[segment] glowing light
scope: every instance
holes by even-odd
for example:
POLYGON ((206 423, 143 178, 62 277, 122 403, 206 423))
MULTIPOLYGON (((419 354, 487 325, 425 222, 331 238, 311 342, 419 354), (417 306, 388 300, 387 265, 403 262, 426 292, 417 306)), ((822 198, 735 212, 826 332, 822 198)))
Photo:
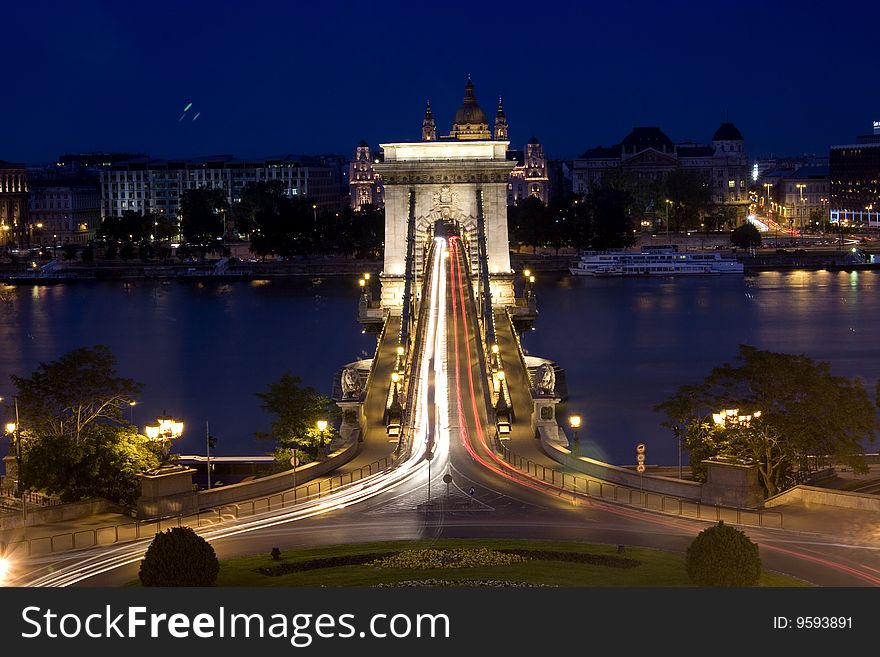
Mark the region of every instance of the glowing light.
POLYGON ((498 354, 499 352, 499 347, 496 343, 491 346, 491 350, 493 354, 498 354))
POLYGON ((569 423, 572 428, 576 429, 580 427, 582 420, 579 415, 572 415, 569 419, 569 423))
POLYGON ((14 433, 16 430, 16 426, 17 426, 15 422, 9 422, 5 424, 5 429, 7 433, 14 433))
POLYGON ((4 557, 0 557, 0 584, 6 581, 8 574, 10 570, 10 563, 8 559, 4 557))
POLYGON ((398 382, 400 377, 399 373, 395 371, 396 372, 392 372, 391 378, 392 382, 396 383, 398 382))
POLYGON ((402 356, 404 353, 404 347, 401 345, 397 347, 397 354, 398 356, 402 356))
POLYGON ((193 103, 191 102, 189 102, 185 107, 183 111, 186 112, 192 107, 193 103))
POLYGON ((317 428, 320 432, 323 432, 327 429, 328 423, 326 420, 318 420, 316 424, 317 428))

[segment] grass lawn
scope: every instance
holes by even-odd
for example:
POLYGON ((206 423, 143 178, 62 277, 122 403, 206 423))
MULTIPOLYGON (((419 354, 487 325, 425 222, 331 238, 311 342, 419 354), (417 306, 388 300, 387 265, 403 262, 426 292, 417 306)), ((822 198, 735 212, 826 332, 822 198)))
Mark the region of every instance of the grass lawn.
MULTIPOLYGON (((633 586, 656 587, 691 586, 685 570, 684 555, 637 547, 626 547, 624 553, 619 554, 616 546, 553 541, 450 539, 430 541, 406 541, 354 544, 308 549, 284 550, 278 562, 265 553, 222 562, 216 586, 269 586, 292 587, 325 586, 368 586, 413 580, 498 580, 539 585, 574 587, 599 586, 633 586), (272 575, 259 572, 259 568, 293 568, 295 564, 330 559, 369 555, 429 548, 433 549, 468 548, 487 548, 493 550, 539 551, 568 554, 547 555, 516 564, 484 567, 428 569, 382 568, 365 565, 334 565, 272 575)), ((759 586, 776 587, 811 586, 803 581, 776 573, 764 572, 759 586)))

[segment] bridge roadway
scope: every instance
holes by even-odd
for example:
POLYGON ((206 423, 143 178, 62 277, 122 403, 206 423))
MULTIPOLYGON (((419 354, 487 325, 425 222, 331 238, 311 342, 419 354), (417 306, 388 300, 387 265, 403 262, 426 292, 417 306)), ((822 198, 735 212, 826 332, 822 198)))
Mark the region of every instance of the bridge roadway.
MULTIPOLYGON (((409 475, 371 494, 337 504, 327 503, 298 512, 284 510, 229 522, 205 533, 222 559, 272 550, 385 540, 422 540, 436 538, 537 538, 645 546, 681 552, 707 523, 634 510, 598 500, 562 497, 552 487, 513 470, 493 450, 493 433, 486 402, 488 381, 474 298, 459 243, 451 238, 448 258, 437 248, 433 265, 442 277, 435 277, 423 298, 431 300, 437 338, 430 347, 426 338, 419 346, 438 363, 437 409, 422 409, 412 431, 420 443, 428 438, 425 414, 434 413, 434 457, 431 463, 429 495, 427 463, 419 449, 409 475), (441 477, 448 472, 454 479, 448 490, 441 477)), ((816 534, 764 529, 746 530, 759 543, 765 568, 781 571, 820 585, 873 586, 880 584, 879 543, 848 542, 816 534)), ((21 580, 36 585, 120 585, 137 578, 137 564, 149 541, 83 552, 64 560, 53 558, 54 574, 46 575, 47 562, 34 561, 32 575, 21 580)), ((526 375, 510 347, 514 336, 502 321, 497 322, 498 338, 517 416, 513 441, 517 449, 536 451, 534 439, 527 436, 526 375)), ((381 452, 382 441, 374 419, 366 441, 381 452)), ((413 375, 427 381, 425 364, 413 375)), ((420 333, 431 332, 429 327, 420 327, 420 333)), ((419 403, 425 403, 420 385, 419 403)))

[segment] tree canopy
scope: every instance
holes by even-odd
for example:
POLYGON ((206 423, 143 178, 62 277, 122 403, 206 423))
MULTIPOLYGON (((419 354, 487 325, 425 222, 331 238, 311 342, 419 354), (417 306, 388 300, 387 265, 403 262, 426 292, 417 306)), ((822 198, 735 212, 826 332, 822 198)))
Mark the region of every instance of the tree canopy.
POLYGON ((221 188, 200 188, 184 190, 180 198, 181 230, 185 242, 203 254, 216 249, 218 240, 224 236, 226 231, 225 222, 225 213, 228 209, 228 204, 225 193, 221 188))
POLYGON ((136 428, 126 423, 124 411, 141 390, 141 383, 116 375, 115 358, 106 346, 76 349, 51 362, 42 363, 30 377, 11 376, 18 402, 22 450, 21 480, 25 488, 45 491, 67 501, 99 496, 126 505, 133 505, 140 493, 139 473, 160 464, 161 446, 138 434, 136 428))
POLYGON ((816 459, 827 456, 860 472, 867 471, 863 455, 865 443, 873 442, 877 426, 876 409, 862 381, 833 375, 828 363, 816 361, 806 356, 763 351, 749 345, 740 345, 738 363, 716 366, 701 384, 682 386, 672 397, 655 408, 667 414, 663 426, 680 428, 684 447, 689 451, 692 468, 698 480, 705 476, 700 461, 707 458, 723 457, 756 464, 767 495, 773 495, 798 482, 815 467, 816 459))
POLYGON ((733 230, 731 236, 731 243, 740 248, 748 249, 760 247, 762 240, 759 230, 751 223, 747 222, 733 230))
POLYGON ((270 432, 257 432, 256 437, 263 439, 274 439, 278 448, 285 451, 294 448, 314 458, 332 435, 330 425, 322 437, 316 428, 318 420, 330 420, 338 415, 338 410, 328 397, 320 394, 310 386, 303 386, 301 379, 286 372, 276 381, 270 384, 266 390, 256 394, 262 403, 262 408, 273 416, 270 432))

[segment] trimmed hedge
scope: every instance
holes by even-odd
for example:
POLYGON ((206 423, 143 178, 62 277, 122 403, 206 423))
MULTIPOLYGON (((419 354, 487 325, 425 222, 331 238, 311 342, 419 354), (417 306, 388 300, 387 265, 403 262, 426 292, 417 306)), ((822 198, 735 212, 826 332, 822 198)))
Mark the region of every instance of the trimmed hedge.
POLYGON ((761 576, 761 563, 757 545, 748 538, 745 533, 727 525, 721 520, 716 526, 710 527, 700 532, 688 548, 686 556, 686 570, 691 581, 700 586, 725 587, 742 587, 755 585, 761 576))
POLYGON ((219 562, 212 546, 189 527, 178 527, 156 534, 141 563, 139 573, 141 583, 146 586, 185 587, 204 587, 213 585, 219 573, 219 562))

